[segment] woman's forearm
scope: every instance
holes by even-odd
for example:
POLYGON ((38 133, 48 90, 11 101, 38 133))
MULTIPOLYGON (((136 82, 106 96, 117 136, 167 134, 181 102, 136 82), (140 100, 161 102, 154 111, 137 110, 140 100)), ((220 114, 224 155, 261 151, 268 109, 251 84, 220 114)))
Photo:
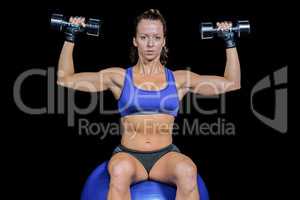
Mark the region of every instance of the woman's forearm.
POLYGON ((59 82, 63 81, 63 79, 74 74, 74 70, 73 55, 74 43, 66 42, 65 42, 61 51, 58 64, 58 80, 59 82))
POLYGON ((226 65, 224 74, 224 78, 225 78, 230 81, 233 82, 236 87, 240 87, 240 79, 241 75, 240 70, 240 65, 239 60, 238 53, 236 48, 228 48, 230 49, 226 49, 226 65))

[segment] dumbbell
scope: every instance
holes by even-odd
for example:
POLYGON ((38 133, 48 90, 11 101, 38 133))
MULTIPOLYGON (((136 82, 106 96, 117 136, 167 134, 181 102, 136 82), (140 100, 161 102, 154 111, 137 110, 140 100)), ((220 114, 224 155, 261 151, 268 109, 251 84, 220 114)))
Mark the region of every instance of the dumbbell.
POLYGON ((72 26, 81 30, 81 31, 86 33, 87 35, 92 36, 98 37, 100 33, 100 31, 102 27, 103 21, 99 19, 97 19, 89 18, 86 22, 86 26, 84 27, 80 25, 76 25, 69 22, 66 17, 65 17, 61 14, 57 14, 55 13, 51 15, 51 18, 50 25, 53 30, 60 31, 64 31, 68 26, 72 26))
MULTIPOLYGON (((217 26, 214 26, 212 22, 202 22, 200 25, 201 40, 202 39, 211 39, 220 31, 217 26)), ((241 34, 249 34, 250 32, 250 24, 248 20, 238 20, 229 30, 229 31, 233 31, 238 34, 236 35, 240 38, 241 34)))

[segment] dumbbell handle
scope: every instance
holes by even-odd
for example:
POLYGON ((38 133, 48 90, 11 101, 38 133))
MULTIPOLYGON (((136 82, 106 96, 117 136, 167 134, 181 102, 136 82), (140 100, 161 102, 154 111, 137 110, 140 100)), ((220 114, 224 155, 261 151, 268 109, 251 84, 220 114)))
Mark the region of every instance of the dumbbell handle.
MULTIPOLYGON (((215 27, 216 28, 208 29, 211 31, 215 33, 222 31, 222 30, 219 29, 215 27)), ((238 31, 241 29, 238 27, 232 27, 227 30, 231 31, 238 31)), ((202 28, 202 31, 206 31, 205 27, 203 30, 202 28)))
POLYGON ((54 13, 51 18, 51 27, 56 30, 63 31, 64 28, 67 27, 72 27, 86 32, 87 35, 95 36, 99 36, 100 25, 101 26, 102 24, 104 22, 98 19, 89 18, 85 24, 85 27, 81 26, 83 25, 75 24, 71 23, 66 20, 62 14, 58 14, 54 13))
MULTIPOLYGON (((63 20, 59 20, 54 19, 52 21, 54 22, 56 20, 56 21, 61 23, 62 25, 74 27, 78 27, 82 26, 78 24, 74 24, 63 20)), ((100 27, 98 25, 86 23, 85 26, 86 24, 86 28, 96 28, 100 27)), ((89 19, 92 20, 96 20, 94 19, 89 19)))
MULTIPOLYGON (((212 34, 214 34, 218 32, 223 31, 219 29, 210 22, 202 22, 201 25, 200 30, 202 38, 203 39, 207 39, 212 38, 212 34), (209 35, 211 35, 208 37, 204 37, 204 34, 209 35)), ((237 21, 236 25, 230 28, 229 31, 233 31, 237 33, 238 35, 238 37, 240 37, 240 33, 242 32, 246 33, 250 33, 250 24, 248 20, 239 20, 241 21, 237 21)))

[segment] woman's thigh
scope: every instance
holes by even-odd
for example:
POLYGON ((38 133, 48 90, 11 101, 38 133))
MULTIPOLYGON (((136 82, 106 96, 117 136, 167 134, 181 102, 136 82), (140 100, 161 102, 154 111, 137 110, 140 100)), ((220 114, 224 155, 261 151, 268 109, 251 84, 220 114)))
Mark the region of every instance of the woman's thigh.
POLYGON ((197 168, 193 161, 187 156, 181 153, 177 152, 169 152, 159 159, 152 168, 149 174, 149 178, 155 180, 167 183, 174 185, 176 185, 176 182, 180 176, 185 177, 183 176, 187 173, 197 173, 197 168), (181 173, 182 175, 178 175, 181 173))

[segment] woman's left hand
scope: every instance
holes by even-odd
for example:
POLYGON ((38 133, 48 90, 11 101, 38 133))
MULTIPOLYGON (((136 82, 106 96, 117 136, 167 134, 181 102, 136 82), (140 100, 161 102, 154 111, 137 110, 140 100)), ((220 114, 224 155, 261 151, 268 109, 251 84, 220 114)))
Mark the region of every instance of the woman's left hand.
POLYGON ((228 21, 223 21, 225 22, 217 22, 216 24, 218 28, 218 30, 225 31, 230 30, 228 29, 232 28, 232 22, 228 21))
POLYGON ((229 48, 235 48, 236 46, 236 41, 235 34, 232 30, 231 32, 232 24, 232 22, 225 21, 223 22, 218 22, 216 23, 218 32, 218 36, 223 39, 225 43, 225 47, 228 49, 229 48))

